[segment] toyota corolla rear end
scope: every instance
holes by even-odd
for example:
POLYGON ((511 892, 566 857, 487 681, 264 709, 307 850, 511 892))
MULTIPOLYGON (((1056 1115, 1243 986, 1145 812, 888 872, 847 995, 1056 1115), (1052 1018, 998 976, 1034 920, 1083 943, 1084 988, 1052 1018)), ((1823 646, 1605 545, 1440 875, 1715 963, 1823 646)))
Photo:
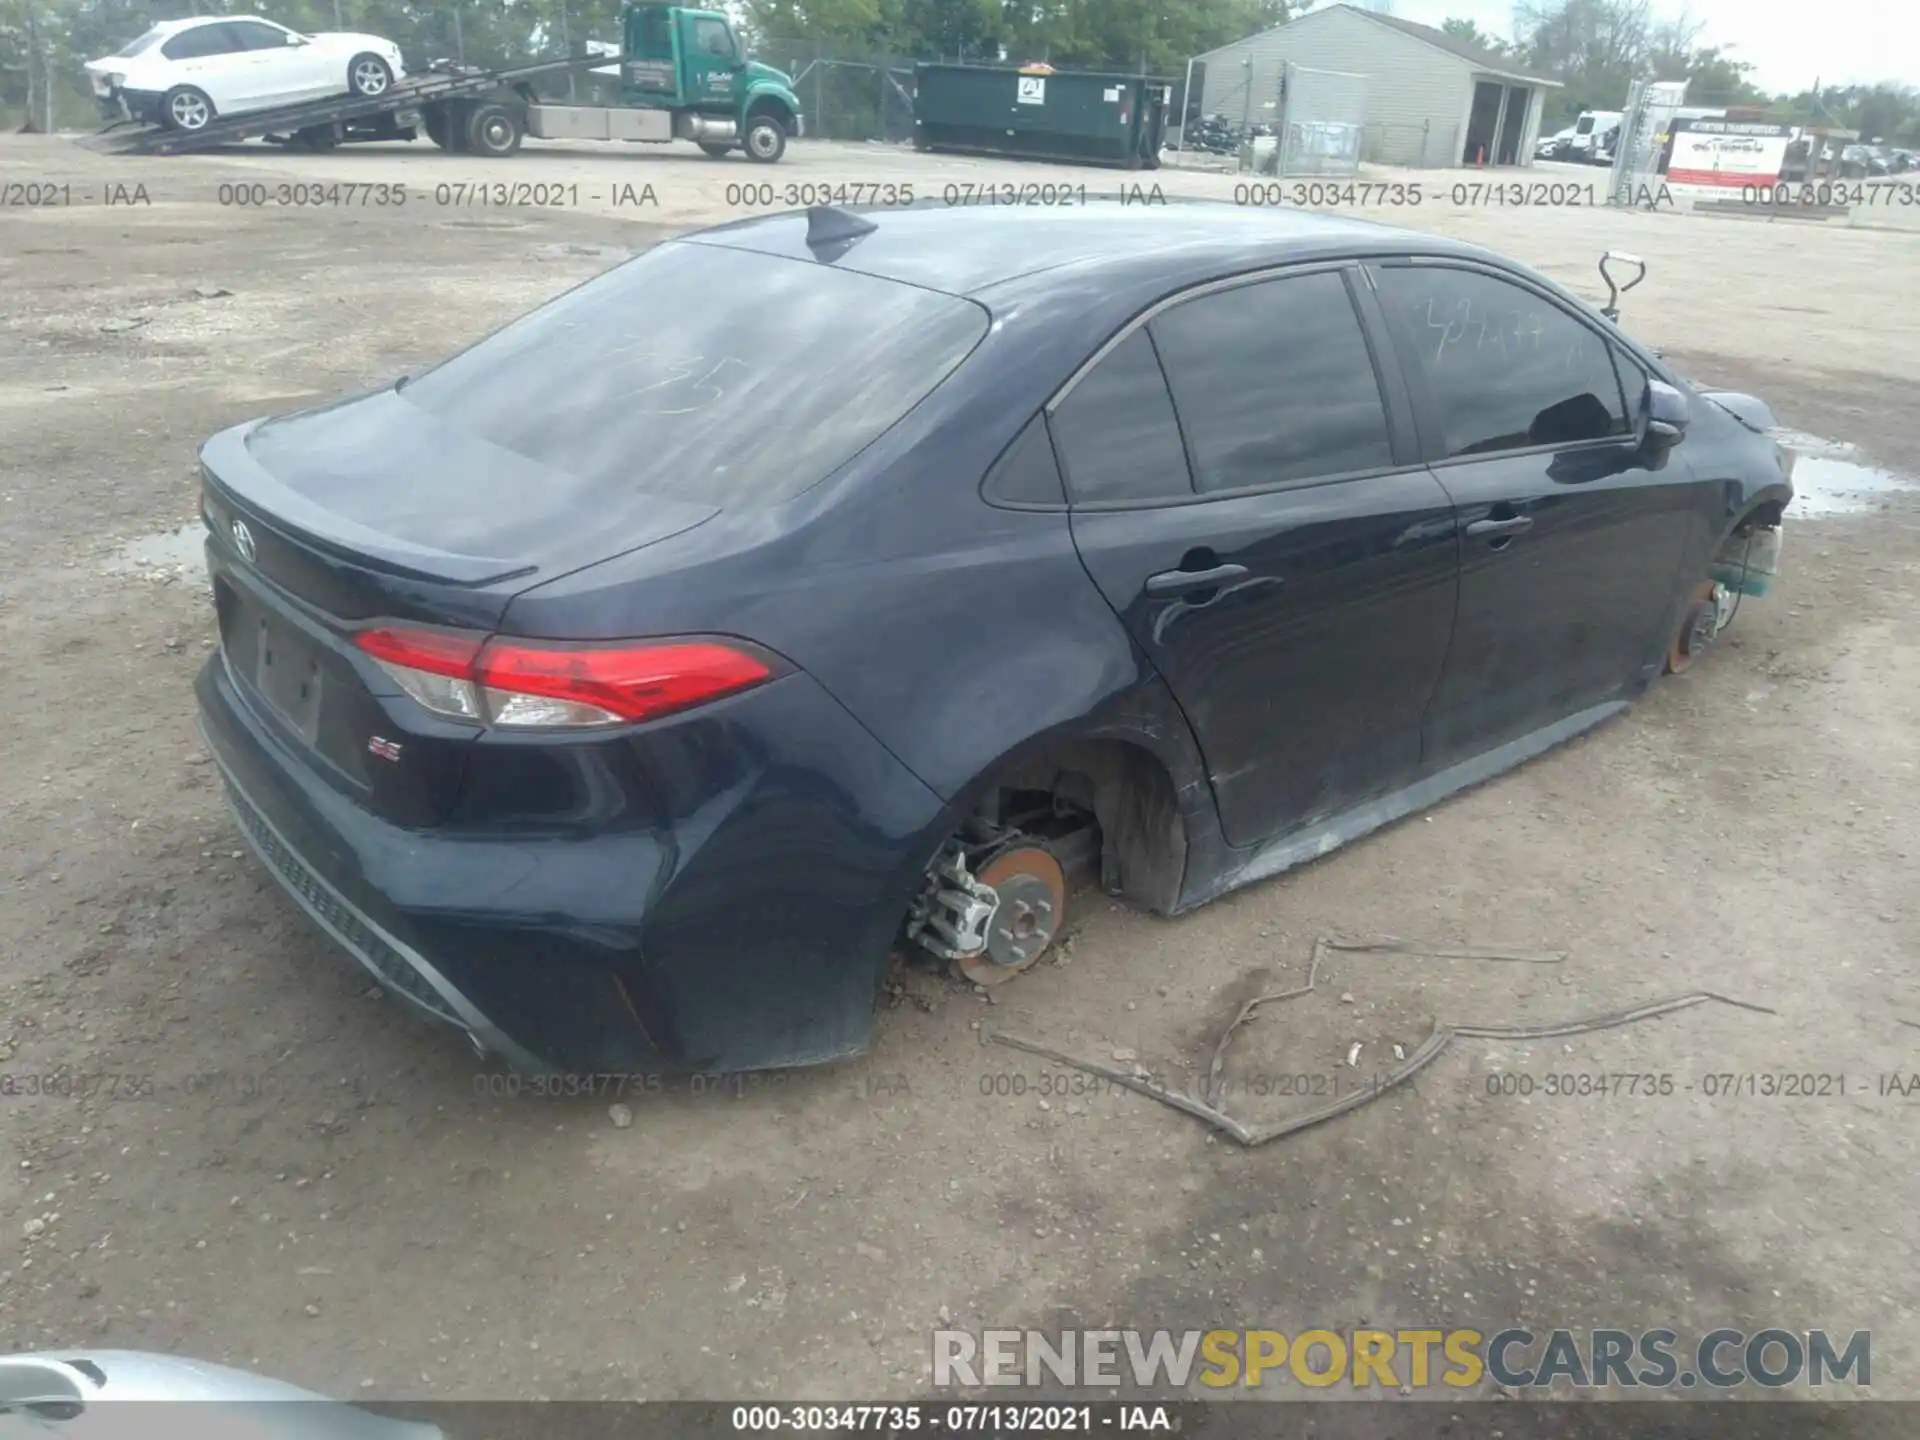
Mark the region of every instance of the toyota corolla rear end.
POLYGON ((817 265, 676 243, 600 277, 408 383, 218 435, 203 448, 203 516, 221 647, 197 680, 201 724, 240 828, 275 878, 337 944, 397 995, 522 1070, 604 1072, 664 1066, 729 1070, 830 1060, 864 1045, 878 968, 941 803, 802 667, 759 641, 731 586, 702 590, 793 530, 798 500, 921 402, 971 351, 987 321, 969 301, 817 265), (570 604, 542 607, 543 592, 565 578, 570 604))

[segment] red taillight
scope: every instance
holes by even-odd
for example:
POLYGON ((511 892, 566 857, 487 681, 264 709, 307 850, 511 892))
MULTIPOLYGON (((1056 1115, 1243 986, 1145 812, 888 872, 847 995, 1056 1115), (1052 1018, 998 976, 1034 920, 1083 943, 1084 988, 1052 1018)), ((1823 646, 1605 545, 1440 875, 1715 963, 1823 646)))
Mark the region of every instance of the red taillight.
POLYGON ((498 637, 488 642, 478 660, 476 677, 492 696, 539 697, 596 708, 619 720, 634 722, 700 704, 760 683, 772 676, 771 667, 753 655, 719 642, 693 641, 613 646, 558 646, 498 637))
POLYGON ((649 720, 732 694, 772 678, 775 665, 744 647, 714 639, 582 644, 540 641, 409 627, 379 627, 359 632, 354 640, 418 702, 439 715, 511 728, 558 729, 605 726, 649 720))
POLYGON ((377 659, 408 668, 446 677, 472 679, 474 663, 486 639, 485 635, 406 628, 377 628, 359 632, 354 637, 359 648, 377 659))

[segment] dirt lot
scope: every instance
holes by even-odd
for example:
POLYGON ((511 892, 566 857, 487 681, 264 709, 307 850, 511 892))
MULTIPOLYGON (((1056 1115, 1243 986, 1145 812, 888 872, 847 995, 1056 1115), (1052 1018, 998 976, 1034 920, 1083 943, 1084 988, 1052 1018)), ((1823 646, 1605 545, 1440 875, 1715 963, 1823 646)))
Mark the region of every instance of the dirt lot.
MULTIPOLYGON (((1165 923, 1090 898, 1067 954, 987 1003, 942 979, 909 975, 865 1061, 723 1089, 669 1081, 617 1129, 604 1102, 483 1098, 467 1047, 380 1001, 246 857, 191 728, 190 678, 211 647, 212 617, 185 546, 148 541, 142 568, 121 547, 192 520, 196 445, 222 425, 400 374, 683 225, 728 217, 727 184, 1057 181, 1109 191, 1120 177, 800 144, 779 168, 573 147, 498 165, 414 152, 110 161, 54 139, 6 138, 0 180, 71 186, 71 205, 0 208, 0 786, 0 1072, 96 1076, 85 1098, 0 1096, 0 1333, 11 1347, 108 1346, 190 1352, 350 1396, 838 1397, 919 1392, 935 1326, 1477 1325, 1872 1329, 1875 1393, 1920 1398, 1920 1228, 1912 1202, 1920 1101, 1882 1093, 1879 1077, 1920 1073, 1920 498, 1899 493, 1790 526, 1785 580, 1697 667, 1591 737, 1309 868, 1165 923), (1313 995, 1258 1020, 1236 1045, 1234 1109, 1263 1118, 1302 1104, 1265 1077, 1332 1073, 1363 1040, 1363 1071, 1440 1020, 1561 1019, 1704 986, 1775 1012, 1711 1006, 1565 1042, 1462 1044, 1410 1088, 1307 1134, 1247 1153, 1137 1095, 1042 1093, 1060 1071, 979 1042, 983 1024, 1105 1060, 1120 1049, 1184 1086, 1204 1063, 1214 1025, 1254 985, 1297 983, 1317 934, 1564 949, 1560 966, 1342 956, 1313 995), (408 184, 406 205, 223 206, 220 184, 323 179, 408 184), (536 182, 593 191, 548 205, 435 204, 438 184, 536 182), (1672 1074, 1674 1094, 1549 1099, 1549 1074, 1672 1074), (1845 1094, 1707 1096, 1710 1075, 1844 1075, 1845 1094), (1532 1081, 1532 1098, 1488 1095, 1498 1073, 1532 1081)), ((1611 244, 1651 261, 1626 320, 1696 375, 1765 393, 1788 422, 1920 475, 1920 234, 1571 207, 1458 207, 1437 193, 1380 217, 1493 243, 1590 293, 1592 259, 1611 244)), ((1166 191, 1230 195, 1230 178, 1159 173, 1166 191)))

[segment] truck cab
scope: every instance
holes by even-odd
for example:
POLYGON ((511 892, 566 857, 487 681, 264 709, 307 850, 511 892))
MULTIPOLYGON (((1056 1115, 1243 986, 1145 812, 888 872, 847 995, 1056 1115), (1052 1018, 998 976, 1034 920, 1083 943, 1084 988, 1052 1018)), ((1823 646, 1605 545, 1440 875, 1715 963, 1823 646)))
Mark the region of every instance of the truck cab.
POLYGON ((730 22, 723 13, 642 1, 623 8, 620 101, 638 109, 666 112, 672 119, 674 137, 693 140, 710 155, 721 156, 738 146, 753 160, 768 164, 779 159, 790 136, 800 133, 801 111, 787 74, 745 58, 730 22))
POLYGON ((442 147, 495 156, 514 153, 523 134, 539 139, 582 139, 661 143, 686 139, 717 159, 738 148, 758 164, 779 161, 789 138, 802 134, 802 112, 787 74, 745 58, 734 30, 725 14, 643 0, 633 0, 622 9, 620 54, 602 65, 594 52, 559 66, 616 76, 616 104, 574 104, 543 101, 527 84, 515 84, 483 100, 423 106, 426 134, 442 147))

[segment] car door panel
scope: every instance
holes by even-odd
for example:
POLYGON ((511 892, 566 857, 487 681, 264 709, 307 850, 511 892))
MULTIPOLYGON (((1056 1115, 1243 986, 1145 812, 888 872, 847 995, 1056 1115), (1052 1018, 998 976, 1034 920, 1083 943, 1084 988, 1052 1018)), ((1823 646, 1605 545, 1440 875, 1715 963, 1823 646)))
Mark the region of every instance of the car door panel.
POLYGON ((1421 764, 1421 721, 1441 668, 1451 628, 1458 562, 1452 505, 1444 490, 1397 434, 1342 269, 1320 267, 1190 298, 1154 318, 1092 371, 1050 414, 1071 495, 1074 537, 1089 574, 1180 703, 1201 746, 1227 841, 1251 846, 1407 782, 1421 764), (1157 500, 1145 493, 1156 474, 1167 476, 1157 500), (1373 464, 1373 473, 1329 474, 1355 464, 1373 464))
POLYGON ((320 47, 312 44, 294 44, 290 35, 279 28, 256 20, 229 21, 228 29, 235 30, 246 47, 246 67, 250 92, 246 103, 250 109, 268 108, 315 96, 321 61, 315 58, 320 47))
POLYGON ((1460 598, 1451 654, 1428 720, 1429 760, 1441 766, 1618 695, 1637 678, 1658 643, 1678 578, 1692 503, 1684 486, 1651 481, 1633 443, 1548 456, 1526 455, 1439 466, 1434 473, 1456 504, 1461 528, 1460 598), (1518 532, 1493 529, 1511 517, 1531 522, 1518 532))
POLYGON ((1158 509, 1075 510, 1073 534, 1089 573, 1184 707, 1207 762, 1227 839, 1236 846, 1253 844, 1395 787, 1417 773, 1421 758, 1421 722, 1448 646, 1455 598, 1457 558, 1452 504, 1429 472, 1412 471, 1158 509), (1244 574, 1184 595, 1150 596, 1145 581, 1170 571, 1239 566, 1244 574))
POLYGON ((716 19, 696 18, 692 21, 692 47, 686 63, 690 90, 688 103, 712 103, 725 100, 732 94, 735 74, 739 67, 732 33, 726 24, 716 19))
POLYGON ((1458 617, 1449 654, 1425 723, 1425 767, 1440 768, 1626 692, 1644 676, 1680 578, 1691 511, 1698 504, 1684 456, 1652 453, 1639 437, 1646 377, 1637 371, 1631 402, 1620 381, 1614 345, 1593 323, 1518 278, 1472 265, 1382 263, 1372 269, 1375 290, 1398 348, 1432 471, 1457 506, 1461 551, 1458 617))
POLYGON ((306 44, 288 48, 285 53, 288 69, 287 82, 290 100, 321 98, 346 93, 348 89, 348 68, 351 56, 339 53, 335 46, 322 39, 309 38, 306 44))
POLYGON ((252 89, 248 71, 249 57, 226 23, 196 26, 177 35, 163 47, 162 55, 174 62, 168 89, 185 85, 195 87, 207 95, 217 113, 228 114, 248 108, 252 89))
POLYGON ((261 49, 257 42, 259 34, 272 28, 253 21, 229 21, 223 27, 235 47, 226 58, 228 82, 235 93, 229 109, 251 111, 262 109, 281 102, 282 66, 283 49, 261 49))

